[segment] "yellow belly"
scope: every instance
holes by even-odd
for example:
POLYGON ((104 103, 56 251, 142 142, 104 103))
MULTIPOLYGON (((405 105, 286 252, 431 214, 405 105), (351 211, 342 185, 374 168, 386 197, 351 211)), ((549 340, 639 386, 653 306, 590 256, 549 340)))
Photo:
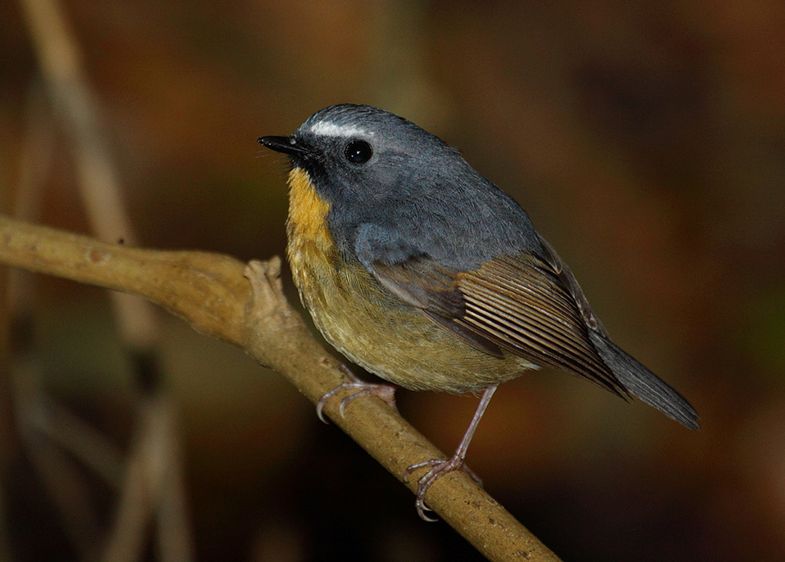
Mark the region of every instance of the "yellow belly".
POLYGON ((456 393, 473 392, 518 376, 523 370, 534 367, 522 359, 512 356, 499 359, 476 350, 464 342, 461 338, 433 322, 419 310, 402 302, 387 291, 360 264, 347 264, 340 259, 326 224, 329 205, 318 196, 304 170, 296 168, 290 173, 290 207, 287 225, 288 241, 287 252, 294 280, 304 305, 311 315, 315 324, 330 344, 352 361, 384 379, 403 387, 415 390, 433 390, 456 393))

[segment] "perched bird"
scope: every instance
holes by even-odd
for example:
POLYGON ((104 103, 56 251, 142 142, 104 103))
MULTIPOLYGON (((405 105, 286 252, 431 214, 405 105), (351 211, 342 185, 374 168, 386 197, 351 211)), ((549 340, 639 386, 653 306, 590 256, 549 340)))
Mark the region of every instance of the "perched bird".
MULTIPOLYGON (((406 473, 425 467, 429 469, 419 480, 416 508, 426 520, 424 495, 440 475, 463 468, 468 445, 497 385, 545 365, 577 374, 626 399, 634 396, 690 429, 698 428, 698 415, 680 394, 612 342, 591 308, 572 272, 534 227, 526 212, 511 198, 470 166, 456 149, 406 119, 368 105, 332 105, 313 114, 291 136, 263 136, 258 139, 264 147, 289 155, 292 166, 289 176, 288 259, 302 302, 326 340, 348 359, 385 380, 407 389, 481 394, 480 404, 458 449, 450 459, 434 459, 410 466, 406 473)), ((326 394, 319 406, 319 415, 326 400, 347 387, 356 393, 341 402, 341 409, 359 394, 373 392, 390 401, 390 391, 355 379, 326 394)))

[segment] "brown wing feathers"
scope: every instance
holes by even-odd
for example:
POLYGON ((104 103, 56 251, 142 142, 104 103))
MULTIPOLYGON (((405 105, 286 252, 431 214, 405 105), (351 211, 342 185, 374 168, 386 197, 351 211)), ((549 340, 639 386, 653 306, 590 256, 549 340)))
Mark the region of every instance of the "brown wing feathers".
POLYGON ((373 271, 378 280, 394 294, 406 302, 422 309, 429 318, 462 337, 476 349, 497 357, 503 357, 500 347, 474 330, 460 325, 452 320, 464 316, 464 296, 457 290, 455 273, 428 259, 414 258, 402 264, 390 265, 376 264, 373 271))
POLYGON ((456 273, 426 258, 415 258, 402 264, 390 265, 375 264, 374 273, 382 284, 405 301, 422 309, 433 320, 460 335, 473 347, 500 357, 501 348, 539 364, 562 368, 585 377, 626 398, 628 393, 601 360, 588 339, 587 329, 578 304, 552 267, 531 254, 491 259, 476 270, 456 273))
POLYGON ((507 350, 533 360, 537 363, 566 369, 586 377, 620 395, 626 396, 624 389, 601 361, 587 338, 586 328, 571 295, 562 287, 553 273, 541 267, 541 263, 533 256, 524 255, 516 258, 500 258, 489 261, 477 270, 457 274, 457 286, 464 298, 464 316, 453 320, 458 324, 473 329, 507 350))

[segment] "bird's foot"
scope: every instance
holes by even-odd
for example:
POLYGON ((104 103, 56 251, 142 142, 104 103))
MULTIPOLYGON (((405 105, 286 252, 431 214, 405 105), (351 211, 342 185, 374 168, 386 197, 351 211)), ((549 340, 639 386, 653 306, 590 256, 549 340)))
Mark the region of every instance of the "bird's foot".
POLYGON ((358 398, 363 396, 374 395, 386 402, 391 408, 396 409, 395 392, 395 387, 390 385, 384 384, 369 383, 361 380, 345 365, 341 363, 340 368, 350 380, 337 386, 323 395, 318 402, 316 408, 316 412, 319 419, 324 423, 328 423, 323 414, 324 407, 329 400, 339 393, 348 390, 352 392, 340 400, 339 407, 339 413, 343 417, 346 409, 351 402, 358 398))
POLYGON ((425 502, 425 495, 434 482, 443 475, 453 471, 462 470, 466 472, 478 485, 482 486, 482 481, 466 464, 463 456, 457 454, 449 459, 432 459, 410 465, 404 472, 404 482, 408 481, 408 477, 415 471, 421 468, 430 468, 418 481, 418 488, 416 494, 416 510, 421 519, 427 522, 434 522, 438 519, 426 515, 426 511, 432 511, 425 502))

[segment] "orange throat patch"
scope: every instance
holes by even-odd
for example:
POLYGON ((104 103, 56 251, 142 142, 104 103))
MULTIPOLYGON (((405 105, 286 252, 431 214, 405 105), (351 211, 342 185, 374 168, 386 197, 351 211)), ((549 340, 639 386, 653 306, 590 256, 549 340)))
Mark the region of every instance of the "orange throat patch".
POLYGON ((290 242, 310 242, 326 248, 333 246, 332 238, 327 227, 327 215, 330 209, 330 205, 318 195, 307 172, 301 168, 293 168, 289 175, 288 182, 290 190, 289 195, 289 213, 287 226, 290 242))
POLYGON ((296 282, 300 288, 308 282, 306 271, 325 266, 332 261, 335 249, 333 239, 328 228, 327 217, 330 207, 329 203, 319 196, 307 172, 301 168, 293 168, 289 175, 289 213, 287 223, 288 246, 287 252, 296 282))

